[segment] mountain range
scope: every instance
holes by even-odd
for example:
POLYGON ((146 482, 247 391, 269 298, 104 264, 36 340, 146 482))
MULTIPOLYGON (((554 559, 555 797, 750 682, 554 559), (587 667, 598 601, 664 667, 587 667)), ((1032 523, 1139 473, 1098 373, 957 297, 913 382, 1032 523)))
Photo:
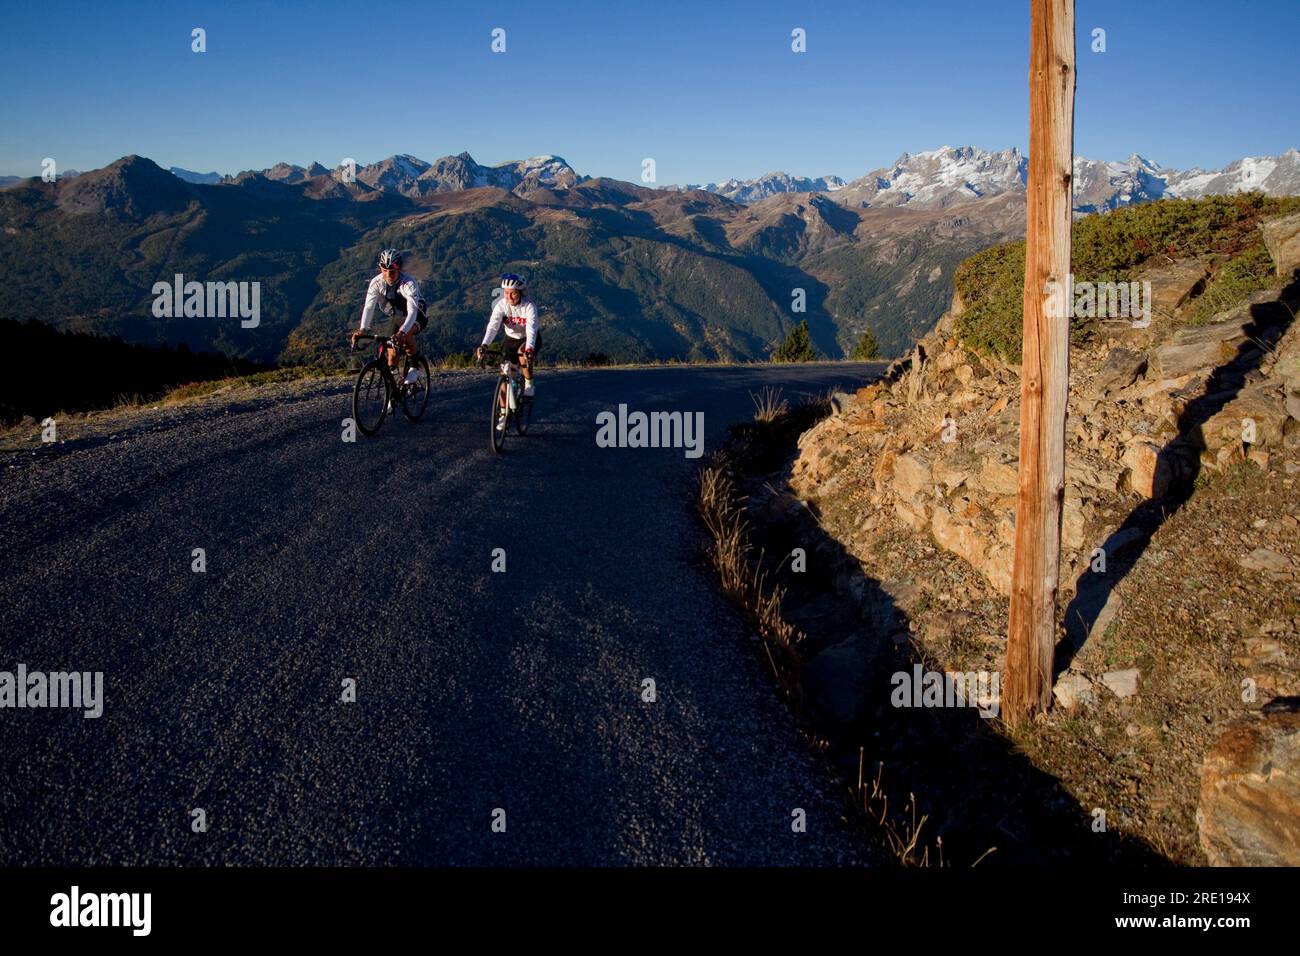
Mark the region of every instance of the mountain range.
POLYGON ((169 170, 181 179, 194 184, 240 183, 257 176, 273 181, 291 184, 304 183, 326 177, 343 187, 341 191, 316 189, 315 195, 344 195, 363 196, 369 191, 394 192, 412 199, 438 193, 488 187, 501 188, 522 195, 533 189, 567 189, 588 178, 579 175, 560 157, 547 155, 490 166, 478 164, 468 152, 442 158, 430 163, 408 154, 395 155, 376 163, 357 167, 348 176, 343 166, 331 170, 314 161, 306 167, 284 163, 259 171, 250 170, 229 177, 214 173, 199 173, 173 166, 169 170))
MULTIPOLYGON (((52 184, 29 178, 0 190, 0 318, 35 319, 58 327, 120 336, 127 341, 188 346, 261 361, 343 363, 342 332, 355 322, 377 249, 391 245, 407 251, 407 269, 421 279, 431 321, 423 339, 433 353, 465 350, 481 335, 498 275, 506 270, 526 274, 541 306, 547 349, 552 357, 580 359, 594 352, 625 360, 743 360, 764 358, 796 322, 807 318, 818 351, 839 358, 870 327, 887 355, 899 354, 932 324, 950 299, 952 273, 962 260, 989 245, 1024 234, 1024 161, 1016 150, 945 149, 901 157, 893 167, 847 182, 772 176, 731 192, 661 188, 581 175, 559 156, 548 155, 485 167, 465 152, 429 163, 405 154, 352 169, 282 164, 229 177, 164 169, 138 155, 52 184), (251 330, 221 319, 154 318, 152 287, 179 274, 197 281, 260 281, 262 322, 251 330)), ((1220 171, 1175 173, 1135 157, 1124 163, 1076 163, 1082 209, 1102 209, 1163 196, 1230 190, 1255 183, 1266 191, 1296 191, 1297 152, 1271 160, 1241 160, 1220 171)))
MULTIPOLYGON (((993 152, 970 146, 958 147, 944 146, 936 150, 901 155, 892 166, 875 170, 848 182, 833 176, 812 180, 775 172, 750 180, 731 179, 719 184, 667 188, 686 190, 702 189, 746 204, 787 192, 820 192, 839 203, 856 207, 917 205, 942 207, 954 203, 1010 192, 1024 192, 1028 169, 1028 159, 1015 148, 993 152)), ((1294 195, 1300 192, 1300 151, 1293 148, 1276 157, 1250 157, 1239 159, 1218 170, 1193 169, 1184 171, 1163 167, 1136 154, 1121 162, 1105 162, 1078 157, 1074 160, 1075 209, 1084 214, 1162 198, 1196 198, 1258 189, 1268 195, 1294 195)))
MULTIPOLYGON (((679 192, 704 191, 748 205, 785 193, 820 193, 840 204, 860 208, 908 205, 938 207, 1009 192, 1023 193, 1028 174, 1028 158, 1016 148, 993 152, 970 146, 944 146, 935 150, 901 155, 893 164, 848 181, 836 176, 800 177, 777 171, 750 180, 729 179, 721 183, 662 187, 679 192)), ((1216 170, 1191 169, 1183 171, 1159 165, 1135 153, 1121 162, 1075 158, 1075 211, 1089 213, 1162 198, 1196 198, 1258 189, 1268 195, 1300 194, 1300 150, 1293 148, 1275 157, 1245 157, 1216 170)), ((467 152, 428 163, 410 155, 399 155, 356 169, 356 180, 366 188, 395 191, 412 199, 432 193, 495 186, 523 195, 535 188, 568 188, 586 179, 560 157, 550 155, 492 166, 478 165, 467 152)), ((305 167, 282 163, 268 169, 229 176, 170 168, 175 175, 192 183, 238 182, 242 176, 261 175, 272 180, 297 183, 324 176, 343 182, 342 168, 328 169, 317 162, 305 167)))

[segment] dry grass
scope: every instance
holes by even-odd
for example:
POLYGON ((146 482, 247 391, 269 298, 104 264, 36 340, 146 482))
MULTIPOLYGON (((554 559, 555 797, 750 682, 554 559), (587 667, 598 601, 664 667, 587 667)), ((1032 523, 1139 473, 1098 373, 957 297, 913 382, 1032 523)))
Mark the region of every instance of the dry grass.
POLYGON ((774 675, 790 701, 797 704, 802 698, 797 648, 804 636, 785 620, 781 613, 782 589, 778 586, 767 588, 766 573, 760 569, 761 562, 752 560, 747 526, 736 498, 735 486, 724 460, 716 457, 700 474, 697 498, 697 508, 712 540, 709 554, 725 595, 743 611, 757 630, 774 675))
POLYGON ((755 405, 755 420, 764 423, 771 423, 789 411, 789 403, 783 399, 781 389, 766 386, 757 393, 750 393, 751 398, 755 405))
MULTIPOLYGON (((942 839, 936 836, 935 850, 937 859, 931 860, 930 846, 921 844, 921 833, 929 816, 922 814, 918 820, 915 795, 911 793, 900 820, 889 817, 888 797, 882 783, 883 765, 879 765, 875 776, 868 787, 864 785, 860 751, 859 776, 857 789, 863 811, 878 827, 890 851, 899 865, 920 867, 943 866, 942 839)), ((977 865, 985 857, 981 856, 973 865, 977 865)))
MULTIPOLYGON (((762 569, 762 553, 755 557, 741 502, 731 470, 733 449, 723 448, 699 474, 696 506, 710 537, 709 557, 726 597, 739 608, 757 632, 775 680, 793 712, 806 727, 813 723, 804 705, 799 652, 806 636, 786 620, 782 612, 784 588, 768 585, 767 573, 762 569)), ((933 847, 921 837, 928 818, 919 814, 913 793, 900 814, 891 815, 888 796, 882 783, 883 765, 878 765, 874 780, 864 781, 861 750, 856 786, 849 779, 850 800, 870 822, 881 849, 902 866, 943 866, 942 841, 936 837, 933 847)), ((785 421, 790 409, 784 407, 771 421, 785 421)))

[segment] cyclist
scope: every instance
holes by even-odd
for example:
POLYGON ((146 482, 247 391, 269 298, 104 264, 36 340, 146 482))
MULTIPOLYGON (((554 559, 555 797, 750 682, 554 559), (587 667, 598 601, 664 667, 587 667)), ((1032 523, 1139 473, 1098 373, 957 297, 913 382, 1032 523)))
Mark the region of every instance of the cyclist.
MULTIPOLYGON (((390 248, 382 250, 378 258, 379 272, 369 283, 359 329, 351 334, 351 342, 354 349, 359 337, 371 328, 377 308, 390 317, 404 316, 404 320, 393 337, 396 344, 408 355, 414 357, 419 351, 414 337, 427 326, 426 304, 420 293, 419 281, 402 270, 402 253, 398 250, 390 248)), ((388 358, 390 369, 396 378, 400 358, 396 349, 388 349, 388 358)), ((416 380, 416 371, 413 367, 407 377, 407 385, 416 380)))
MULTIPOLYGON (((501 283, 502 294, 493 307, 482 343, 476 350, 476 357, 481 360, 486 346, 494 341, 499 331, 504 330, 503 359, 520 365, 525 382, 524 397, 532 397, 535 393, 533 370, 534 360, 539 348, 537 321, 538 310, 531 298, 526 296, 526 281, 515 274, 504 274, 501 283)), ((505 428, 505 411, 503 406, 502 417, 498 424, 498 431, 505 428)))

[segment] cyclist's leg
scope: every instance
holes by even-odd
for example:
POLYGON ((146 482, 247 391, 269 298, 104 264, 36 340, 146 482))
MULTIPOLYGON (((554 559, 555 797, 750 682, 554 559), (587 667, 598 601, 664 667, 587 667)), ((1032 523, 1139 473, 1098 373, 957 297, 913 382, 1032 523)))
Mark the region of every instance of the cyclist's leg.
MULTIPOLYGON (((520 364, 521 357, 520 350, 523 343, 522 339, 504 335, 502 349, 502 360, 516 365, 520 364)), ((501 406, 504 411, 508 406, 507 385, 504 379, 502 383, 501 406)))
POLYGON ((541 339, 540 332, 535 334, 533 354, 528 359, 526 363, 523 367, 523 374, 525 385, 526 394, 531 395, 534 387, 534 364, 541 348, 541 339))
POLYGON ((401 380, 401 363, 404 356, 414 359, 419 353, 418 344, 416 337, 426 327, 427 319, 423 311, 418 314, 416 325, 407 333, 403 334, 399 332, 401 349, 395 348, 389 350, 389 366, 395 380, 399 380, 399 384, 404 384, 401 380))
POLYGON ((421 306, 417 315, 417 324, 411 331, 408 340, 408 354, 413 358, 419 354, 419 350, 418 335, 427 327, 427 315, 421 302, 421 306))
POLYGON ((400 377, 401 371, 400 367, 402 351, 399 347, 389 346, 385 350, 389 370, 393 377, 400 382, 400 377))

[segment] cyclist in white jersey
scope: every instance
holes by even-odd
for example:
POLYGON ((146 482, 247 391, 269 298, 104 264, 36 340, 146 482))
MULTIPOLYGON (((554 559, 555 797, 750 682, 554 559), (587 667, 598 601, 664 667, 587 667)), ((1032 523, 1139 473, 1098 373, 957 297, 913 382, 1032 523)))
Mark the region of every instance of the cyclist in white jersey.
POLYGON ((514 274, 502 275, 502 294, 493 307, 482 343, 476 350, 476 357, 481 359, 485 348, 495 340, 499 332, 504 331, 503 358, 520 365, 525 381, 524 395, 531 398, 535 393, 533 371, 534 359, 540 347, 537 319, 538 311, 535 303, 527 297, 525 280, 514 274))
MULTIPOLYGON (((383 311, 386 316, 403 319, 394 335, 395 343, 411 357, 419 353, 414 337, 427 326, 426 305, 421 295, 419 281, 402 270, 402 255, 397 249, 385 249, 378 255, 379 273, 369 282, 359 328, 350 338, 355 349, 357 338, 369 330, 374 322, 377 311, 383 311)), ((400 357, 396 349, 388 349, 389 368, 396 377, 400 357)), ((415 376, 417 371, 413 368, 407 378, 415 376)))

